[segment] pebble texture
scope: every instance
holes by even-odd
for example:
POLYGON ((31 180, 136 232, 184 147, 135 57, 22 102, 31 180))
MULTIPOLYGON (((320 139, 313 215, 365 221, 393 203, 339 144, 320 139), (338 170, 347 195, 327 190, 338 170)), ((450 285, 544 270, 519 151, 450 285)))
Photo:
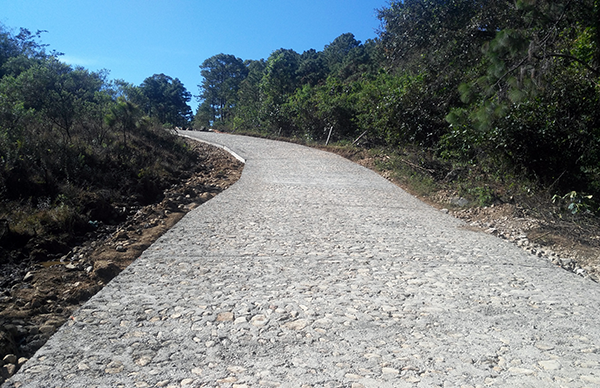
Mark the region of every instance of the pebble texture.
POLYGON ((600 287, 495 237, 468 229, 464 223, 425 205, 376 174, 338 156, 297 145, 231 135, 189 132, 185 134, 223 145, 247 160, 242 178, 228 190, 193 211, 87 303, 6 383, 5 387, 379 387, 584 387, 600 385, 600 287))

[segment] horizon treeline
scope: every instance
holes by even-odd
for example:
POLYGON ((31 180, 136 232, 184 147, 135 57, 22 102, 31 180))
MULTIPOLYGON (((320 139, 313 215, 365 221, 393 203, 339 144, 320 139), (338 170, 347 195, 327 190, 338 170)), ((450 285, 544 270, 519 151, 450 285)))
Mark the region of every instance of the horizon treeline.
POLYGON ((209 126, 242 132, 259 132, 267 135, 297 138, 310 142, 356 142, 373 147, 421 147, 452 163, 466 165, 486 164, 489 168, 528 176, 550 191, 561 193, 575 191, 600 195, 600 1, 596 0, 407 0, 394 2, 377 12, 382 26, 376 39, 360 43, 351 32, 343 34, 319 51, 313 49, 300 53, 290 49, 277 49, 265 60, 243 60, 229 54, 217 54, 201 63, 200 105, 194 117, 194 127, 209 126))

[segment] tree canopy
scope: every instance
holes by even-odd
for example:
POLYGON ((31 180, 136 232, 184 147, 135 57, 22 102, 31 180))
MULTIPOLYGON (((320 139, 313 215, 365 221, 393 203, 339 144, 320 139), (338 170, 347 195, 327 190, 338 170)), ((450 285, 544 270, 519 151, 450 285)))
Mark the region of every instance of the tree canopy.
POLYGON ((202 101, 199 110, 200 115, 197 115, 197 121, 202 121, 205 125, 210 125, 216 122, 224 123, 235 107, 238 99, 238 92, 241 82, 245 79, 248 74, 248 69, 242 60, 234 56, 221 53, 205 60, 200 67, 203 80, 199 86, 200 90, 200 97, 202 101))
POLYGON ((185 126, 191 119, 192 113, 191 109, 187 103, 191 100, 191 95, 177 78, 174 79, 162 73, 151 76, 145 79, 139 87, 140 93, 137 95, 138 99, 133 101, 139 104, 139 105, 146 115, 157 118, 162 124, 170 124, 178 126, 185 126))

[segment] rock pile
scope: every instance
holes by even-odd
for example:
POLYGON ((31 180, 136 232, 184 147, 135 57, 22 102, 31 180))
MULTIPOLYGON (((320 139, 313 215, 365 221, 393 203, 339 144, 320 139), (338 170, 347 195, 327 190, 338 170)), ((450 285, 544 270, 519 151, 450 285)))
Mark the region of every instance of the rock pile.
POLYGON ((19 358, 14 354, 7 354, 0 362, 0 384, 4 382, 7 379, 13 376, 21 365, 23 365, 28 359, 23 357, 19 358))

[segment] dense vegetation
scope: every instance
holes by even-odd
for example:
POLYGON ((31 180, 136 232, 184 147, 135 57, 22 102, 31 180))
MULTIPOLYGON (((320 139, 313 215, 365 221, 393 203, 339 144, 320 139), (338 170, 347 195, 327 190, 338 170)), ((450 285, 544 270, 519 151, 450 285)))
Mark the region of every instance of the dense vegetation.
MULTIPOLYGON (((596 0, 396 0, 378 12, 381 26, 377 39, 361 43, 350 33, 339 36, 321 51, 309 50, 300 54, 290 49, 277 49, 265 60, 243 60, 232 55, 219 54, 202 63, 201 104, 194 118, 195 126, 214 126, 236 131, 257 131, 263 134, 298 138, 310 142, 344 142, 391 149, 417 148, 423 157, 416 162, 423 165, 438 163, 446 177, 461 176, 457 172, 474 169, 496 180, 531 182, 527 190, 534 186, 577 202, 578 209, 598 209, 589 200, 600 195, 600 2, 596 0)), ((489 200, 493 195, 487 186, 476 188, 489 200)))
POLYGON ((39 248, 52 246, 54 251, 66 250, 66 245, 102 223, 112 223, 122 218, 122 203, 146 204, 157 199, 173 180, 194 170, 196 157, 177 136, 163 128, 188 124, 192 113, 187 103, 191 97, 179 80, 160 74, 149 77, 138 87, 119 81, 108 81, 105 72, 92 72, 80 67, 73 67, 60 61, 60 53, 47 53, 45 47, 39 43, 40 32, 34 34, 23 28, 17 35, 0 25, 0 261, 25 259, 39 248))

